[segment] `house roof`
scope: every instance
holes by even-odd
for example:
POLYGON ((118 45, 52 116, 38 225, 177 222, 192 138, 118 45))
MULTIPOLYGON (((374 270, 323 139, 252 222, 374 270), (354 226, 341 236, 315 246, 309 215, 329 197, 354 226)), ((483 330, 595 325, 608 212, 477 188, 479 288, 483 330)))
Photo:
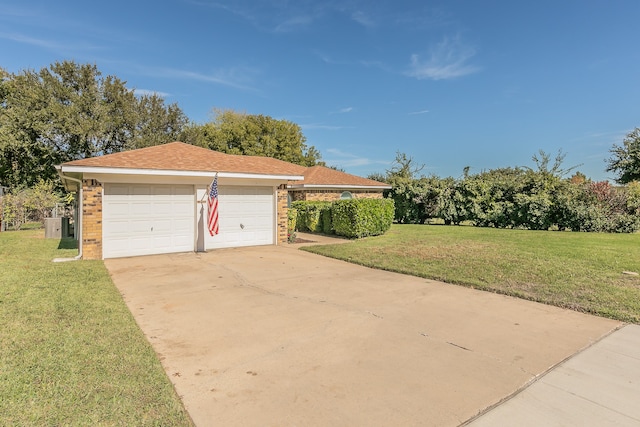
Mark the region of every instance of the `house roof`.
POLYGON ((173 142, 166 144, 67 162, 61 165, 63 170, 81 168, 134 169, 198 172, 218 172, 241 173, 264 175, 288 175, 299 176, 303 174, 305 167, 268 157, 237 155, 233 155, 210 150, 181 142, 173 142))
POLYGON ((303 174, 305 179, 301 181, 293 181, 289 183, 289 188, 293 189, 300 188, 341 188, 384 189, 391 189, 390 185, 383 183, 343 172, 322 166, 307 167, 303 174))
POLYGON ((62 175, 69 177, 83 172, 106 173, 136 173, 136 171, 155 171, 182 175, 196 173, 204 174, 227 173, 232 175, 241 174, 256 176, 277 177, 289 181, 289 188, 352 188, 379 189, 392 188, 386 184, 342 172, 322 166, 306 167, 269 157, 226 154, 180 142, 174 142, 166 144, 67 162, 59 166, 62 175))

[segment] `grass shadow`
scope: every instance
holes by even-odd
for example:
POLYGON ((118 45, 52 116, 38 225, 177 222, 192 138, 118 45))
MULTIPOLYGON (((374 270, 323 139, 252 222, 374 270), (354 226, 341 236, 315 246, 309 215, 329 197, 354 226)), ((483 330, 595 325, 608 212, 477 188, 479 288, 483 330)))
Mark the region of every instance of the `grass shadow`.
POLYGON ((78 247, 77 241, 73 238, 62 238, 59 243, 58 248, 59 249, 77 249, 78 247))

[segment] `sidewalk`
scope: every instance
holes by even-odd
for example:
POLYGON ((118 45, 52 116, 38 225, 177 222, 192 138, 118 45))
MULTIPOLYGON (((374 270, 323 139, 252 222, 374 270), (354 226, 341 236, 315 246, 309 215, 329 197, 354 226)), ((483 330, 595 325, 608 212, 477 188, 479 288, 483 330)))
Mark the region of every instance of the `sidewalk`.
POLYGON ((465 425, 475 427, 511 425, 510 426, 606 426, 640 426, 640 325, 627 325, 567 360, 505 402, 465 425))

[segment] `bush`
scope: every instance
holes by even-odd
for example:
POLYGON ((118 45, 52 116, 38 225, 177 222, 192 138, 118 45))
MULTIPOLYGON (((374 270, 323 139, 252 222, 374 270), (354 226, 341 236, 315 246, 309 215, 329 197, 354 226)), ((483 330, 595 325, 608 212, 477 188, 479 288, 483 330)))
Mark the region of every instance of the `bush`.
POLYGON ((287 228, 288 236, 288 242, 290 243, 295 242, 296 234, 297 210, 293 208, 289 208, 287 213, 288 215, 288 224, 287 228))
POLYGON ((332 234, 334 233, 332 221, 332 205, 328 205, 321 207, 321 212, 320 212, 322 228, 322 232, 325 234, 332 234))
POLYGON ((350 200, 340 200, 333 202, 332 207, 333 226, 335 233, 342 236, 359 238, 367 236, 371 236, 384 234, 390 227, 394 218, 394 201, 391 199, 352 199, 350 200))
POLYGON ((5 195, 2 199, 0 218, 14 230, 20 230, 25 223, 32 222, 39 223, 41 227, 45 218, 50 216, 57 203, 61 203, 63 200, 59 194, 55 191, 55 184, 51 181, 45 181, 41 179, 32 188, 21 188, 5 195))
POLYGON ((323 231, 323 225, 321 221, 321 213, 323 209, 330 209, 330 202, 299 201, 295 201, 290 206, 297 211, 297 217, 296 221, 297 229, 301 231, 308 231, 316 233, 319 233, 323 231))

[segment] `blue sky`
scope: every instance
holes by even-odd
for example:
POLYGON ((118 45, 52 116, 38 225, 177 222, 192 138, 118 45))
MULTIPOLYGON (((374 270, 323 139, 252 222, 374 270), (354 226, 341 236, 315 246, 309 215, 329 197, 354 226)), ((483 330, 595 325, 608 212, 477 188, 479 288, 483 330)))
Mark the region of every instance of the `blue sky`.
POLYGON ((362 176, 388 169, 398 150, 426 165, 422 173, 458 177, 466 165, 473 172, 506 166, 533 166, 531 158, 540 148, 553 155, 561 148, 567 155, 564 166, 583 165, 578 169, 594 180, 614 178, 604 170, 610 147, 640 123, 640 25, 640 2, 636 0, 558 0, 516 1, 511 0, 423 1, 314 1, 184 0, 107 2, 0 0, 0 66, 11 72, 41 68, 61 59, 96 64, 104 75, 114 74, 140 93, 148 91, 161 94, 168 103, 176 102, 191 120, 202 123, 210 120, 213 108, 226 108, 293 121, 301 126, 309 145, 315 145, 327 163, 362 176))

